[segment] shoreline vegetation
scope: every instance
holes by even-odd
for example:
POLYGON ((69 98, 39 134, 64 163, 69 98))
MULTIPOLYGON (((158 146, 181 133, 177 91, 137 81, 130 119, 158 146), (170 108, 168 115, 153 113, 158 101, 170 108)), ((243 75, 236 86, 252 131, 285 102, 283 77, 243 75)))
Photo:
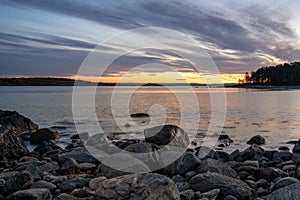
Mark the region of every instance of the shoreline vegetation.
MULTIPOLYGON (((229 154, 223 151, 204 146, 191 141, 183 129, 174 125, 166 125, 145 129, 145 140, 129 139, 115 139, 98 134, 89 137, 85 134, 71 136, 72 142, 64 148, 57 145, 60 133, 47 128, 41 128, 29 119, 14 111, 0 111, 0 200, 42 199, 50 200, 73 199, 135 199, 210 200, 242 200, 261 199, 270 200, 274 199, 291 200, 298 200, 300 196, 300 141, 282 141, 295 146, 291 149, 284 145, 275 150, 266 150, 263 146, 266 142, 265 138, 259 135, 254 136, 246 143, 250 146, 243 151, 236 150, 229 154), (136 157, 144 161, 129 164, 123 161, 131 158, 129 154, 120 154, 121 151, 128 151, 134 153, 149 153, 157 150, 170 143, 187 147, 191 142, 195 147, 190 147, 174 162, 158 170, 144 173, 130 173, 125 170, 135 169, 147 170, 153 161, 163 164, 166 159, 158 154, 151 154, 147 157, 136 157), (86 145, 92 145, 94 149, 100 148, 101 155, 107 155, 102 162, 107 163, 116 162, 120 171, 109 167, 93 157, 86 149, 86 145), (116 152, 109 151, 108 145, 113 144, 120 149, 116 152), (27 150, 26 142, 36 145, 32 151, 27 150)), ((228 144, 234 142, 228 135, 219 135, 218 142, 228 144)))

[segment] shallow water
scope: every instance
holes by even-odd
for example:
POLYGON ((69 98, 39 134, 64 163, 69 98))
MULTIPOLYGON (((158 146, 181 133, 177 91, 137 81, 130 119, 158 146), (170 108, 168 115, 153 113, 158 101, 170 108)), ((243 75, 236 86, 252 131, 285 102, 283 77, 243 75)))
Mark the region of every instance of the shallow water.
MULTIPOLYGON (((201 88, 187 89, 183 87, 175 87, 173 92, 164 87, 144 87, 139 89, 132 94, 132 87, 122 87, 114 91, 114 87, 102 87, 97 89, 95 96, 96 120, 92 119, 93 113, 88 109, 94 106, 84 102, 78 106, 81 117, 76 121, 85 127, 84 131, 93 134, 100 132, 112 134, 119 138, 143 138, 143 129, 164 123, 180 125, 184 125, 185 131, 189 133, 191 138, 200 144, 205 138, 208 142, 212 138, 216 138, 221 132, 230 136, 235 141, 226 150, 230 151, 237 148, 244 150, 246 141, 254 135, 259 134, 265 137, 267 142, 266 148, 275 148, 284 145, 287 141, 300 139, 299 123, 300 119, 300 90, 277 91, 248 89, 226 88, 224 94, 220 88, 201 88), (211 96, 221 102, 220 105, 215 105, 217 115, 222 118, 221 104, 226 103, 225 124, 219 123, 214 125, 216 132, 207 132, 210 123, 214 120, 211 114, 212 102, 211 96), (129 114, 139 112, 150 113, 151 119, 131 119, 129 114), (93 128, 96 122, 102 129, 97 130, 93 128), (226 95, 226 102, 222 100, 222 95, 226 95), (196 103, 192 97, 196 97, 196 103)), ((70 142, 69 136, 77 133, 73 120, 72 105, 72 87, 0 87, 1 96, 0 101, 0 109, 7 110, 14 110, 26 116, 36 122, 41 127, 52 127, 60 133, 62 142, 70 142)), ((88 87, 82 87, 79 91, 79 97, 87 97, 92 90, 88 87)), ((214 145, 213 141, 207 144, 214 145)))

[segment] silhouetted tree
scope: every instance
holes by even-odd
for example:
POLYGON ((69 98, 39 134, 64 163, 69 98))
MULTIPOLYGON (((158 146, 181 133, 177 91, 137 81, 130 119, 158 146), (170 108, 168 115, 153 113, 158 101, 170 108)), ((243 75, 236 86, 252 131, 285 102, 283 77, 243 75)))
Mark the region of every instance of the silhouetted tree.
POLYGON ((254 84, 275 85, 300 85, 300 62, 296 62, 292 63, 288 63, 282 64, 276 66, 262 67, 250 73, 246 72, 243 80, 239 80, 240 85, 241 84, 254 84))

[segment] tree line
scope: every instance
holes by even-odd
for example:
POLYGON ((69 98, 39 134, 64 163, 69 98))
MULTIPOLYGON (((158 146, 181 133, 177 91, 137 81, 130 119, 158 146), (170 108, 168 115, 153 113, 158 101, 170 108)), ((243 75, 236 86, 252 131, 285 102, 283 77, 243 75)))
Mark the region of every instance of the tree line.
POLYGON ((250 73, 246 72, 243 80, 239 79, 239 84, 249 84, 270 85, 300 85, 300 62, 295 62, 293 63, 287 63, 274 66, 262 67, 250 73))

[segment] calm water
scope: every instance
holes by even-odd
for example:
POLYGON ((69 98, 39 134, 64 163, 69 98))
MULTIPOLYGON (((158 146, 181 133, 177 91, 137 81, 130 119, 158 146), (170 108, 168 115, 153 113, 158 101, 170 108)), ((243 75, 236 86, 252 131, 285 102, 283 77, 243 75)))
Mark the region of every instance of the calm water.
MULTIPOLYGON (((199 105, 200 112, 196 109, 194 103, 190 100, 191 92, 181 88, 176 88, 175 94, 164 88, 158 87, 145 87, 137 90, 127 102, 126 97, 131 94, 131 87, 123 87, 116 94, 112 101, 111 94, 113 87, 98 88, 95 96, 97 119, 103 130, 98 131, 116 135, 120 138, 130 137, 139 138, 143 137, 143 129, 152 126, 167 123, 180 125, 182 119, 187 125, 185 129, 195 141, 201 142, 206 135, 208 127, 212 120, 211 111, 211 92, 217 98, 222 96, 222 90, 217 88, 211 89, 210 93, 206 88, 194 88, 193 92, 199 105), (151 117, 151 121, 143 120, 134 120, 129 117, 129 113, 135 113, 142 112, 150 113, 151 117), (178 101, 178 97, 183 98, 183 102, 178 101)), ((300 120, 300 90, 282 91, 275 91, 229 88, 224 90, 226 91, 226 115, 224 124, 217 124, 222 130, 222 134, 228 134, 235 142, 227 149, 228 151, 237 148, 244 149, 246 141, 254 135, 259 134, 265 137, 267 141, 266 148, 276 148, 283 145, 290 140, 298 140, 300 136, 299 124, 300 120)), ((51 127, 56 128, 60 133, 63 144, 69 142, 70 135, 77 133, 74 124, 72 110, 72 87, 0 87, 1 96, 0 101, 0 109, 7 110, 15 110, 31 119, 42 127, 51 127)), ((87 128, 92 126, 94 122, 88 119, 93 115, 88 110, 91 105, 83 103, 80 106, 82 118, 79 119, 79 123, 85 125, 85 131, 94 134, 95 130, 87 128)), ((91 90, 85 86, 80 93, 82 97, 87 96, 91 90)), ((216 133, 208 137, 216 137, 220 133, 216 133)))

